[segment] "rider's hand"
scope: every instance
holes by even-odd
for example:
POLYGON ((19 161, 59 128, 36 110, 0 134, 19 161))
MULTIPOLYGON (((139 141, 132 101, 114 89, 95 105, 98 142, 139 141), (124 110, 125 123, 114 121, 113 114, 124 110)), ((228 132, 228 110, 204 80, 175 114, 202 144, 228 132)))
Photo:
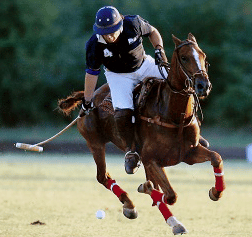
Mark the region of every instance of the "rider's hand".
POLYGON ((155 51, 155 64, 158 65, 163 63, 167 63, 168 61, 164 51, 163 48, 156 48, 155 51))
POLYGON ((84 97, 82 100, 82 103, 83 101, 81 108, 82 106, 82 111, 80 116, 84 116, 85 114, 89 114, 90 110, 91 110, 95 107, 94 106, 92 101, 86 101, 84 97))
POLYGON ((90 101, 86 101, 82 104, 82 108, 86 110, 92 109, 93 107, 93 103, 90 101))

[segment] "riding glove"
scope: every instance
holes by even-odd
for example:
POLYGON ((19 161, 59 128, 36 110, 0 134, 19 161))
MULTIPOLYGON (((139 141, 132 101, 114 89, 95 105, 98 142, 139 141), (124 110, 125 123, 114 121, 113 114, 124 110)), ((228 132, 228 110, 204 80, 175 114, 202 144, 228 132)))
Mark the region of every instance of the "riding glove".
POLYGON ((80 115, 81 117, 85 115, 85 114, 89 114, 90 111, 93 110, 94 106, 92 101, 86 101, 84 97, 83 97, 82 101, 82 105, 81 108, 82 106, 82 111, 80 115))
POLYGON ((169 62, 168 61, 164 51, 163 48, 159 48, 157 49, 156 47, 155 52, 155 64, 157 65, 165 63, 169 62))

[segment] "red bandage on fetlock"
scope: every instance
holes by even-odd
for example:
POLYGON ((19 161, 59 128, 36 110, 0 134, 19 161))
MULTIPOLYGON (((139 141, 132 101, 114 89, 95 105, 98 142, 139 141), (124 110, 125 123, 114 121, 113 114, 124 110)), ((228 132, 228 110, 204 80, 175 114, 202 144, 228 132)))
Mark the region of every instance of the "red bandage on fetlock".
POLYGON ((215 183, 215 188, 216 190, 221 192, 222 191, 225 189, 224 174, 223 169, 214 167, 215 183))
POLYGON ((218 168, 214 167, 213 170, 214 168, 214 173, 217 174, 222 174, 223 173, 223 169, 222 168, 218 168))
POLYGON ((114 183, 116 183, 116 181, 111 179, 109 179, 107 180, 107 184, 106 188, 110 190, 111 189, 111 185, 114 183))
POLYGON ((107 189, 109 189, 119 198, 123 193, 127 193, 123 190, 122 190, 116 182, 115 180, 109 179, 108 178, 107 185, 107 189))
POLYGON ((153 198, 154 203, 161 202, 166 203, 167 205, 167 200, 165 198, 164 194, 160 192, 157 190, 153 189, 151 195, 152 200, 153 198))
POLYGON ((167 205, 161 202, 157 202, 158 209, 159 209, 165 220, 166 222, 168 218, 172 216, 172 214, 168 208, 167 205))

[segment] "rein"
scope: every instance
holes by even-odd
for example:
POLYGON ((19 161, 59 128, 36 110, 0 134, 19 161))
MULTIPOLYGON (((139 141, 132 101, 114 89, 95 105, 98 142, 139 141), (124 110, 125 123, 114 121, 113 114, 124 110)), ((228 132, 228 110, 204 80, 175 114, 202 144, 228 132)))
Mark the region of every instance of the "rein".
MULTIPOLYGON (((175 48, 176 56, 181 70, 186 77, 185 84, 185 88, 179 91, 171 85, 171 81, 165 77, 163 72, 162 67, 166 70, 169 76, 170 66, 168 63, 163 63, 161 62, 158 66, 160 73, 170 89, 172 93, 181 95, 186 97, 185 100, 185 108, 183 108, 185 112, 180 114, 180 119, 179 124, 168 123, 160 121, 160 117, 159 115, 152 118, 148 118, 144 116, 140 116, 140 120, 141 119, 149 123, 155 124, 163 127, 170 128, 178 128, 178 135, 177 133, 178 140, 179 145, 180 143, 179 154, 179 160, 181 161, 185 154, 185 147, 183 131, 186 126, 192 125, 198 122, 196 114, 199 108, 201 115, 201 121, 203 121, 203 113, 200 104, 198 96, 195 91, 194 85, 195 83, 195 78, 197 75, 208 76, 206 71, 200 70, 195 73, 190 75, 188 71, 181 62, 178 54, 178 50, 185 45, 196 44, 191 41, 185 41, 180 45, 175 48), (194 103, 192 116, 188 123, 186 120, 186 111, 188 104, 191 95, 193 95, 195 103, 194 103)), ((207 63, 206 61, 206 65, 208 65, 207 63)))
POLYGON ((163 73, 162 68, 163 66, 167 72, 168 73, 170 69, 170 64, 168 68, 167 69, 167 65, 160 63, 158 66, 160 72, 163 78, 167 83, 173 93, 178 93, 182 95, 187 96, 191 93, 194 97, 195 101, 194 113, 196 114, 198 110, 200 111, 201 119, 200 121, 202 122, 204 118, 203 113, 198 96, 195 92, 195 89, 193 89, 196 75, 204 75, 208 77, 207 70, 208 72, 208 67, 210 64, 206 61, 205 60, 206 70, 199 70, 190 76, 187 70, 181 62, 181 61, 178 55, 178 50, 183 47, 183 46, 193 44, 195 45, 198 44, 192 41, 186 41, 181 44, 175 48, 175 50, 179 64, 180 68, 186 77, 187 78, 185 82, 185 88, 180 91, 176 90, 171 84, 167 77, 166 79, 163 73))
POLYGON ((163 72, 163 67, 166 71, 168 75, 170 70, 170 63, 160 62, 158 65, 159 70, 162 77, 169 87, 172 93, 179 94, 185 96, 189 99, 190 96, 193 95, 195 102, 195 104, 193 110, 193 115, 189 123, 185 124, 185 115, 183 112, 181 115, 181 120, 179 124, 173 124, 160 121, 160 116, 156 116, 153 118, 149 118, 141 115, 140 118, 145 121, 149 123, 156 124, 163 127, 170 128, 181 128, 178 130, 183 130, 183 126, 184 127, 188 126, 196 122, 196 117, 195 115, 199 109, 201 115, 201 119, 200 121, 202 122, 204 118, 200 103, 198 96, 193 88, 194 84, 195 78, 198 75, 207 75, 208 68, 208 63, 206 60, 207 70, 207 71, 203 70, 200 70, 190 76, 187 70, 181 62, 179 57, 178 54, 178 50, 185 45, 193 44, 197 44, 191 41, 185 41, 180 45, 175 48, 175 50, 179 64, 180 68, 186 77, 187 78, 185 82, 185 88, 179 91, 172 86, 170 80, 166 78, 163 72))

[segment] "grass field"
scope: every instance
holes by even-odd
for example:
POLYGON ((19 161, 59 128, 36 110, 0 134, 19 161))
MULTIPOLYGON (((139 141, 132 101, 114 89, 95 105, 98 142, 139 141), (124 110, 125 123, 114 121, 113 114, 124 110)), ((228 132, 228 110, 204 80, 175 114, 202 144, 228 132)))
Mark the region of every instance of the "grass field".
MULTIPOLYGON (((137 208, 139 215, 137 219, 131 221, 122 215, 122 205, 115 196, 96 181, 96 167, 91 156, 87 155, 53 155, 44 153, 40 154, 29 152, 16 154, 2 153, 0 161, 0 201, 1 205, 0 224, 0 236, 9 237, 37 237, 41 236, 52 237, 64 237, 78 236, 97 237, 110 237, 114 236, 125 237, 173 236, 171 229, 164 221, 157 208, 151 206, 152 202, 148 195, 137 193, 137 188, 145 179, 143 167, 134 175, 126 175, 124 171, 123 158, 112 156, 107 157, 107 165, 111 175, 129 194, 137 208), (95 214, 98 209, 103 209, 106 213, 105 219, 101 220, 96 219, 95 214), (38 220, 46 225, 29 225, 38 220)), ((227 188, 221 200, 217 202, 211 201, 208 196, 208 191, 214 184, 214 177, 210 163, 199 164, 194 166, 189 166, 182 164, 175 167, 167 168, 167 173, 174 188, 178 195, 178 201, 170 209, 179 221, 183 223, 189 232, 186 236, 197 237, 221 237, 225 236, 252 237, 252 165, 240 160, 225 161, 225 176, 227 188)))
MULTIPOLYGON (((202 126, 201 130, 203 135, 210 143, 212 147, 245 147, 252 142, 252 135, 251 128, 235 129, 227 129, 215 127, 210 128, 202 126)), ((43 126, 39 127, 30 127, 26 128, 22 127, 18 128, 1 128, 0 133, 1 141, 10 141, 14 143, 19 142, 24 142, 28 140, 32 140, 36 143, 47 139, 51 137, 63 129, 67 125, 52 126, 48 124, 44 124, 43 126)), ((54 140, 53 142, 71 141, 79 142, 77 141, 86 142, 77 130, 76 126, 74 126, 61 136, 54 140)))

